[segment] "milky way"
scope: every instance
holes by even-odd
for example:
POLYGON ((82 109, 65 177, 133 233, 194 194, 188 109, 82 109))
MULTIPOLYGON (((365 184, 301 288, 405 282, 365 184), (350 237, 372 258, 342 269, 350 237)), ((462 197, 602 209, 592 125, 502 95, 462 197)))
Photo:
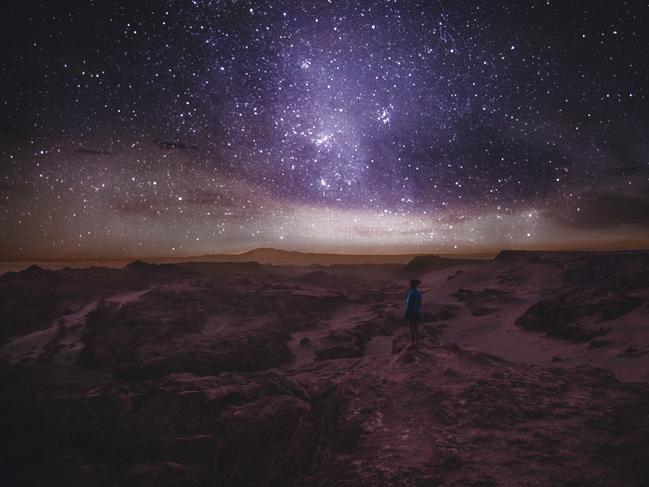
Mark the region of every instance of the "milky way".
POLYGON ((476 252, 507 248, 585 248, 646 246, 649 241, 649 111, 647 104, 649 81, 649 9, 644 2, 570 1, 349 2, 335 0, 300 2, 192 1, 21 3, 4 14, 2 34, 4 46, 0 183, 1 256, 4 260, 185 255, 241 251, 264 246, 298 250, 348 252, 476 252))

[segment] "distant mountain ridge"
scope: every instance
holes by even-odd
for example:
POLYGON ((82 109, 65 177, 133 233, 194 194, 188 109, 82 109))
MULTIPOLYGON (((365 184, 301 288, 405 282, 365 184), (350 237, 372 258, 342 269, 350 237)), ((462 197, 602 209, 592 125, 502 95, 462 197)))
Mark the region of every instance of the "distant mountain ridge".
POLYGON ((454 258, 445 258, 434 255, 424 255, 422 256, 416 256, 410 261, 399 271, 398 275, 402 277, 419 277, 427 273, 442 269, 467 263, 472 261, 470 259, 454 258))
POLYGON ((418 253, 396 254, 345 254, 292 251, 273 248, 258 248, 236 254, 208 254, 193 256, 176 256, 172 257, 152 256, 137 256, 121 258, 114 258, 78 259, 67 261, 62 259, 44 260, 27 260, 11 262, 0 262, 0 275, 9 272, 18 272, 26 269, 31 265, 44 269, 62 269, 67 267, 76 268, 98 267, 121 268, 135 262, 139 264, 171 264, 204 262, 221 263, 231 263, 256 262, 260 264, 289 265, 322 265, 326 266, 337 265, 383 265, 387 264, 400 265, 405 265, 417 257, 442 259, 444 261, 458 259, 470 259, 477 260, 492 259, 496 253, 474 254, 446 254, 418 253))
POLYGON ((272 248, 257 248, 237 254, 209 254, 197 256, 162 259, 151 259, 151 261, 162 262, 195 262, 199 261, 208 262, 257 262, 261 264, 290 265, 314 265, 357 264, 405 264, 417 256, 427 254, 401 254, 393 255, 317 253, 294 251, 272 248))
POLYGON ((219 254, 198 256, 194 257, 178 258, 178 262, 183 261, 209 261, 213 262, 222 261, 238 262, 243 261, 254 261, 263 264, 302 265, 310 265, 314 264, 323 265, 348 264, 406 264, 418 257, 433 257, 445 259, 444 257, 427 253, 389 254, 352 254, 316 253, 284 250, 273 248, 257 248, 252 250, 238 254, 219 254))

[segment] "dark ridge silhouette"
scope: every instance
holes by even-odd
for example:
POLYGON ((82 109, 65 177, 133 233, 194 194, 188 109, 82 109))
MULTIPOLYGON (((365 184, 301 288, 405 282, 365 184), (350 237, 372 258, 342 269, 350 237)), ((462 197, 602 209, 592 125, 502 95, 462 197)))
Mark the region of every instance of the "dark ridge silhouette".
POLYGON ((26 268, 26 269, 22 271, 24 276, 25 275, 34 276, 51 274, 50 273, 50 271, 43 268, 35 264, 33 264, 26 268))
POLYGON ((424 274, 449 267, 475 262, 475 260, 465 259, 444 258, 434 255, 415 256, 411 261, 401 268, 397 275, 404 278, 415 277, 420 277, 424 274))
POLYGON ((184 269, 176 264, 167 263, 159 264, 150 263, 139 260, 137 260, 128 264, 123 268, 126 272, 144 275, 163 275, 170 276, 168 275, 182 276, 184 275, 188 277, 194 274, 188 269, 184 269))
POLYGON ((636 250, 620 250, 614 251, 592 250, 501 250, 493 260, 501 262, 545 258, 553 259, 562 258, 588 258, 602 260, 608 260, 618 258, 626 259, 629 258, 649 258, 649 250, 643 249, 636 250))
POLYGON ((243 261, 241 262, 187 262, 175 264, 180 268, 189 270, 197 274, 214 275, 240 274, 266 275, 274 271, 265 265, 257 262, 243 261))
MULTIPOLYGON (((148 272, 150 271, 154 271, 162 267, 158 264, 149 263, 141 260, 136 260, 127 264, 124 268, 125 269, 137 271, 144 271, 148 272)), ((173 264, 166 264, 166 268, 173 267, 173 264)))

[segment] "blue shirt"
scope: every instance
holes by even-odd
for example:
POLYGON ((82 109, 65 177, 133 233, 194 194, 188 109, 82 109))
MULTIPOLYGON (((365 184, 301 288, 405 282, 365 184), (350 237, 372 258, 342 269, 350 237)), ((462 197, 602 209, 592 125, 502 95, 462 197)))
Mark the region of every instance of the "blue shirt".
POLYGON ((422 293, 415 288, 411 288, 408 292, 406 299, 406 314, 418 315, 420 314, 422 298, 422 293))

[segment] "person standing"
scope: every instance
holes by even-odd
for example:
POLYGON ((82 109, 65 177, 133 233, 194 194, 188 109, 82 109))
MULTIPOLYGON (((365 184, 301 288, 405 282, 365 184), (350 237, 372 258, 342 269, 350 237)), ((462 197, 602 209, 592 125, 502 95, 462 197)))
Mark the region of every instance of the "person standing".
POLYGON ((416 288, 420 283, 420 281, 414 278, 410 280, 410 288, 406 297, 406 302, 405 319, 410 331, 410 348, 418 348, 418 323, 421 315, 422 293, 416 288))

